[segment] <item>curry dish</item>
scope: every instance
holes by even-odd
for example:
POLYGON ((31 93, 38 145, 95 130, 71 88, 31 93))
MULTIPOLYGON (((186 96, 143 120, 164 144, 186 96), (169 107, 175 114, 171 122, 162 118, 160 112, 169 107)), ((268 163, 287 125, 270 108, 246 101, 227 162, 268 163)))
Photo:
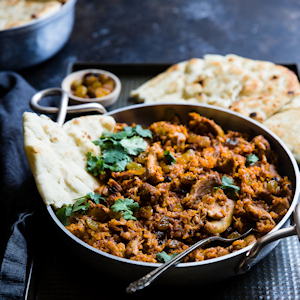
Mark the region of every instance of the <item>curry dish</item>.
POLYGON ((226 132, 215 122, 196 113, 190 113, 188 125, 184 127, 175 116, 171 121, 154 122, 146 130, 137 125, 117 124, 114 132, 120 135, 109 134, 101 138, 96 144, 100 146, 103 152, 102 158, 95 159, 88 154, 88 171, 99 178, 101 185, 95 192, 79 199, 73 207, 63 208, 68 218, 65 224, 69 231, 88 244, 102 251, 121 257, 143 262, 157 262, 182 251, 198 240, 213 235, 221 235, 225 237, 236 237, 253 227, 255 232, 243 239, 236 240, 230 246, 210 245, 195 250, 185 258, 184 262, 200 261, 226 255, 249 245, 274 228, 286 213, 289 208, 292 197, 292 186, 288 178, 280 176, 277 169, 279 158, 271 149, 268 141, 262 135, 254 136, 249 133, 230 131, 226 132), (120 157, 120 163, 112 162, 115 157, 120 157), (126 137, 126 144, 121 138, 126 137), (125 154, 127 148, 127 159, 125 154))

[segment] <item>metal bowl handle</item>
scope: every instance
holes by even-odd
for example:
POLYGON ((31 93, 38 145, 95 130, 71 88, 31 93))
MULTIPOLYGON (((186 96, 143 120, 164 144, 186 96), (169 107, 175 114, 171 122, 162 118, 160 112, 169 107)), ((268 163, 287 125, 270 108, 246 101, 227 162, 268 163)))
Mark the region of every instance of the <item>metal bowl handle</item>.
POLYGON ((242 274, 250 270, 254 260, 258 255, 263 248, 270 243, 282 238, 288 237, 294 235, 298 235, 300 241, 300 206, 298 203, 295 208, 294 214, 295 226, 293 226, 286 228, 280 229, 274 232, 268 234, 259 239, 254 245, 245 255, 241 260, 238 266, 235 271, 238 274, 242 274))
POLYGON ((300 204, 298 203, 295 208, 294 213, 293 215, 295 224, 296 232, 298 236, 300 242, 300 204))
POLYGON ((99 103, 94 102, 76 105, 68 106, 69 97, 67 92, 60 88, 48 88, 50 89, 45 89, 38 92, 32 97, 30 101, 30 105, 33 110, 38 113, 53 114, 57 114, 57 122, 61 127, 65 120, 65 118, 67 113, 80 113, 87 112, 96 111, 101 114, 107 113, 107 110, 99 103), (39 102, 44 98, 53 95, 61 95, 61 99, 60 102, 59 107, 50 107, 40 105, 39 102))

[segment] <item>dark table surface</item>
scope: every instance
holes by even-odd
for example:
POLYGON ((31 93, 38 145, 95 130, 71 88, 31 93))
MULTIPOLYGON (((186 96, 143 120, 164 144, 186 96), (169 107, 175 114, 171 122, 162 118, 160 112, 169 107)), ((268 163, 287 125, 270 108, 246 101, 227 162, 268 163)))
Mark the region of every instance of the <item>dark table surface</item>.
POLYGON ((21 74, 37 89, 41 89, 59 85, 65 75, 68 64, 77 61, 115 62, 124 63, 132 62, 136 63, 155 62, 172 63, 195 57, 201 57, 208 53, 224 54, 232 53, 254 59, 268 60, 280 63, 299 63, 300 59, 299 51, 300 47, 300 5, 298 0, 264 0, 222 0, 174 0, 166 1, 148 0, 144 1, 128 0, 124 1, 120 0, 101 1, 93 0, 86 1, 78 0, 76 6, 76 19, 73 32, 66 46, 54 57, 38 66, 22 71, 21 74))
MULTIPOLYGON (((70 64, 78 61, 126 63, 173 63, 196 57, 201 57, 207 53, 224 55, 231 53, 254 59, 267 60, 279 63, 300 63, 300 5, 298 0, 285 1, 277 0, 270 1, 252 0, 212 0, 208 1, 192 0, 151 1, 119 0, 102 1, 92 0, 78 0, 76 6, 76 19, 73 32, 67 44, 59 53, 44 63, 19 72, 36 90, 58 86, 66 74, 70 64)), ((299 252, 292 252, 299 244, 295 237, 284 241, 266 258, 245 275, 219 284, 218 286, 198 287, 180 291, 194 298, 197 292, 199 297, 205 293, 209 293, 208 299, 300 299, 298 282, 300 277, 299 252)), ((97 278, 89 276, 90 270, 84 266, 74 267, 73 256, 50 243, 46 257, 42 257, 40 264, 43 268, 37 272, 38 279, 31 287, 33 292, 38 294, 38 299, 90 299, 107 292, 103 287, 95 289, 98 283, 97 278)), ((122 295, 126 285, 121 283, 109 286, 111 295, 122 295)), ((159 295, 158 291, 154 289, 152 294, 147 292, 139 295, 159 295)), ((114 279, 103 279, 104 285, 114 279)), ((170 296, 177 297, 173 290, 170 296)), ((51 235, 46 239, 51 241, 51 235)))

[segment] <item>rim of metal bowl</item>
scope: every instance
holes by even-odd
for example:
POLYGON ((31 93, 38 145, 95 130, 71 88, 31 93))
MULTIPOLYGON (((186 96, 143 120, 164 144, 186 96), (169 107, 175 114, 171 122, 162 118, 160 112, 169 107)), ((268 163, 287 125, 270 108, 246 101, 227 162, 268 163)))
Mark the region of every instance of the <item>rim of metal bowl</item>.
POLYGON ((44 26, 46 24, 61 16, 61 15, 65 13, 65 11, 69 9, 69 7, 74 6, 77 0, 69 0, 65 3, 63 3, 59 11, 56 12, 44 17, 38 18, 27 23, 9 28, 1 30, 0 31, 0 37, 10 36, 12 35, 21 34, 27 31, 36 29, 36 27, 44 26))
MULTIPOLYGON (((120 112, 143 107, 158 106, 178 106, 178 105, 203 107, 221 111, 231 114, 248 121, 259 127, 274 138, 278 144, 282 147, 287 154, 292 164, 295 175, 295 179, 296 185, 294 191, 294 196, 289 209, 285 216, 283 218, 270 232, 276 231, 282 227, 290 217, 293 212, 298 200, 300 193, 300 176, 298 164, 291 152, 283 142, 276 135, 263 125, 255 120, 228 109, 206 104, 190 104, 169 102, 171 103, 142 104, 131 105, 126 107, 117 109, 107 113, 106 115, 112 115, 120 112)), ((162 263, 153 263, 137 261, 119 257, 99 250, 89 245, 78 238, 65 228, 56 216, 52 207, 47 205, 47 209, 51 217, 63 232, 80 245, 102 256, 125 263, 149 267, 157 267, 162 263)), ((175 267, 179 268, 194 267, 203 265, 216 263, 220 261, 227 260, 244 253, 253 247, 254 243, 242 249, 220 257, 196 262, 179 263, 175 267)))

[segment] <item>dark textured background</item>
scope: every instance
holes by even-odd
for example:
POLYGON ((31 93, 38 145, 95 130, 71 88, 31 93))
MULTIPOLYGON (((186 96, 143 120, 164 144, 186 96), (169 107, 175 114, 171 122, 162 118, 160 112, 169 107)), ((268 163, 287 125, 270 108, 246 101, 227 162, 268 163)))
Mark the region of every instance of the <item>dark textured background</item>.
POLYGON ((20 73, 37 89, 59 86, 66 72, 68 64, 75 61, 123 62, 157 62, 172 63, 195 57, 200 57, 208 53, 226 54, 231 53, 255 59, 269 60, 280 63, 299 63, 300 59, 299 51, 300 47, 300 3, 296 0, 221 0, 171 0, 167 1, 147 0, 143 1, 131 0, 90 1, 78 0, 76 7, 76 21, 73 33, 69 41, 59 54, 43 64, 20 73))
MULTIPOLYGON (((37 90, 50 87, 59 86, 70 64, 78 61, 126 63, 174 63, 194 57, 201 57, 206 53, 226 54, 231 53, 255 59, 267 60, 279 63, 300 63, 300 1, 262 0, 213 0, 209 1, 185 0, 158 1, 154 0, 137 1, 133 0, 88 1, 78 0, 76 7, 76 20, 73 33, 68 43, 56 56, 38 66, 18 72, 37 90)), ((209 299, 300 299, 300 246, 296 236, 284 240, 272 253, 245 275, 211 286, 186 289, 159 292, 155 289, 148 289, 133 297, 152 296, 159 299, 169 294, 169 299, 181 295, 209 299)), ((70 254, 65 252, 63 247, 54 243, 55 238, 49 232, 39 252, 38 267, 32 281, 30 299, 35 296, 39 299, 100 299, 104 295, 124 297, 125 283, 114 282, 113 278, 106 278, 82 265, 70 254)))

